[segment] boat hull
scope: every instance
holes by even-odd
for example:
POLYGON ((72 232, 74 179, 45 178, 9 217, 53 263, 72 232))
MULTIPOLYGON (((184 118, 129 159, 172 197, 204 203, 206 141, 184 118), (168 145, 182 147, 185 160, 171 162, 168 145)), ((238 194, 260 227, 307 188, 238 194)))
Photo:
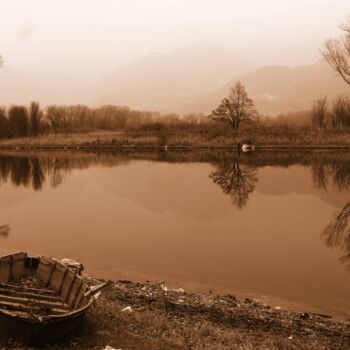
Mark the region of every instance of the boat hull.
POLYGON ((55 259, 43 257, 30 257, 25 253, 19 253, 0 257, 0 337, 16 339, 27 344, 45 344, 55 342, 61 338, 73 332, 82 324, 84 316, 96 299, 95 293, 107 283, 103 283, 101 286, 90 287, 77 271, 55 259))
POLYGON ((61 339, 77 330, 82 326, 84 319, 84 314, 69 318, 65 318, 44 323, 33 323, 22 319, 0 314, 0 336, 3 338, 10 338, 29 345, 41 345, 56 342, 61 339))

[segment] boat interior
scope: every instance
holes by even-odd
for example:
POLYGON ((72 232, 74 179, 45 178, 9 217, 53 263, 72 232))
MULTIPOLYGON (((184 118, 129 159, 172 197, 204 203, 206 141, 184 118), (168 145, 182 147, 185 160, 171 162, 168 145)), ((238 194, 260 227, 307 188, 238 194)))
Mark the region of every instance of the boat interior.
POLYGON ((29 320, 39 320, 64 317, 78 312, 90 303, 91 297, 90 289, 79 275, 74 271, 58 261, 54 259, 42 257, 28 257, 26 253, 19 253, 0 257, 0 313, 29 320))

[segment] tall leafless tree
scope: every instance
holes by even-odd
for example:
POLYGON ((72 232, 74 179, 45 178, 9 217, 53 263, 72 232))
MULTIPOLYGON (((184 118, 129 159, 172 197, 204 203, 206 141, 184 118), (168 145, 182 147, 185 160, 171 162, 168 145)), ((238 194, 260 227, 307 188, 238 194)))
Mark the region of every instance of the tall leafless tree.
POLYGON ((311 112, 311 119, 312 125, 316 127, 320 130, 321 130, 325 128, 327 123, 328 109, 327 96, 321 96, 313 102, 313 104, 311 112))
POLYGON ((210 118, 213 120, 225 121, 229 123, 234 130, 237 131, 242 121, 249 119, 256 115, 256 111, 254 108, 254 104, 252 99, 248 97, 248 95, 244 85, 239 81, 230 89, 229 97, 223 99, 220 104, 216 109, 211 112, 210 118))
POLYGON ((43 113, 38 102, 31 102, 29 109, 30 127, 30 131, 33 136, 37 136, 39 134, 41 126, 41 122, 43 115, 43 113))
POLYGON ((332 126, 335 128, 339 128, 347 126, 350 124, 350 99, 347 97, 343 96, 339 96, 333 101, 332 105, 331 118, 332 126))
POLYGON ((345 22, 340 25, 340 28, 343 32, 342 36, 338 39, 331 38, 326 40, 323 48, 321 52, 323 56, 331 67, 341 76, 346 83, 350 85, 350 15, 345 22))
POLYGON ((48 105, 46 109, 46 116, 47 122, 51 130, 54 132, 54 133, 56 137, 58 133, 62 124, 63 118, 62 108, 60 106, 52 105, 48 105))

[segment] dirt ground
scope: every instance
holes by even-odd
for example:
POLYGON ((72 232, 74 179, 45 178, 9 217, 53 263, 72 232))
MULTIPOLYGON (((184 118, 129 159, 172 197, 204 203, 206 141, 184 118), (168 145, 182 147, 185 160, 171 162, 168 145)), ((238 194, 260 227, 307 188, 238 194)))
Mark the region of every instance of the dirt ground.
MULTIPOLYGON (((129 281, 115 281, 105 289, 95 306, 91 309, 86 317, 84 326, 68 339, 64 339, 57 344, 47 345, 44 349, 103 349, 107 348, 127 350, 170 350, 189 349, 193 350, 262 349, 350 349, 350 321, 335 319, 326 315, 299 313, 272 307, 249 299, 238 300, 232 295, 195 294, 186 292, 181 289, 169 289, 163 284, 142 284, 129 281)), ((35 349, 7 339, 0 341, 0 349, 35 349)))

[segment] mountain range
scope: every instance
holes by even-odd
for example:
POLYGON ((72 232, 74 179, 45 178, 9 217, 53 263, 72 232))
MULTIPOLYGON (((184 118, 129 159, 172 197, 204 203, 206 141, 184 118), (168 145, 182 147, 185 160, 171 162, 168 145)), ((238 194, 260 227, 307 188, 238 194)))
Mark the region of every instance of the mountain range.
POLYGON ((133 109, 150 110, 157 110, 163 113, 208 113, 217 106, 221 99, 227 95, 231 85, 238 80, 243 81, 260 114, 275 115, 308 109, 314 99, 324 93, 331 98, 340 94, 350 94, 350 88, 341 78, 337 77, 325 62, 321 62, 293 68, 284 66, 271 66, 259 67, 253 62, 222 46, 205 43, 184 47, 166 54, 155 53, 144 57, 122 69, 116 70, 103 77, 91 87, 69 76, 58 75, 49 77, 45 73, 39 79, 6 66, 0 69, 0 105, 7 105, 13 103, 28 103, 33 100, 38 100, 44 105, 49 103, 68 104, 81 103, 91 105, 113 104, 118 105, 126 105, 133 109))
POLYGON ((230 87, 235 81, 240 80, 245 85, 249 95, 253 99, 257 109, 261 114, 270 115, 275 115, 288 113, 310 109, 313 100, 322 95, 327 95, 330 100, 337 95, 350 95, 350 87, 341 78, 336 76, 329 66, 324 62, 321 61, 314 64, 293 68, 281 66, 272 66, 262 67, 243 75, 239 75, 233 78, 220 88, 209 95, 204 96, 190 104, 187 104, 182 107, 184 111, 189 112, 202 111, 208 113, 218 105, 221 99, 227 95, 230 87))

